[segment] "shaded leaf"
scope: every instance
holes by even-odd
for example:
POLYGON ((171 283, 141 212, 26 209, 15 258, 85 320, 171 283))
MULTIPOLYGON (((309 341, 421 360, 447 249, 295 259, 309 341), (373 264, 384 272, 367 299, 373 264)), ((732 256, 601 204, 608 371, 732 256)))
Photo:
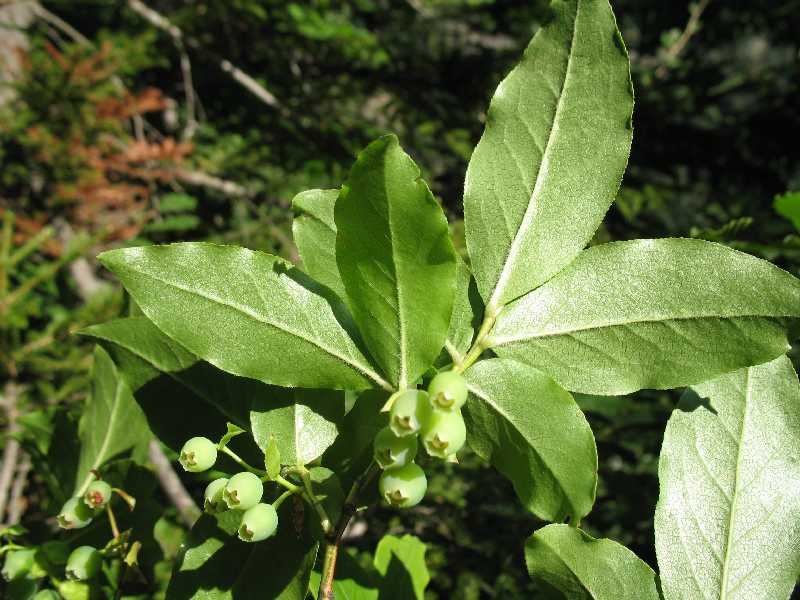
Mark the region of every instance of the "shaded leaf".
POLYGON ((336 225, 334 219, 334 206, 339 193, 339 189, 329 190, 314 189, 302 192, 293 198, 292 207, 297 214, 294 218, 292 227, 293 237, 303 263, 303 270, 317 281, 330 288, 341 298, 346 298, 346 293, 340 277, 336 259, 336 225))
POLYGON ((305 600, 310 573, 316 557, 317 545, 306 531, 298 538, 292 526, 291 503, 285 503, 279 512, 279 525, 276 537, 257 543, 242 543, 235 534, 241 518, 241 512, 229 511, 216 516, 203 515, 189 533, 183 558, 177 563, 167 591, 166 600, 203 599, 225 600, 230 599, 244 600, 269 598, 275 600, 305 600))
POLYGON ((112 458, 130 450, 142 440, 151 436, 141 409, 134 399, 130 389, 123 379, 118 376, 116 367, 106 351, 99 347, 95 347, 91 392, 78 428, 81 447, 75 483, 75 495, 80 495, 92 479, 91 470, 96 469, 112 458))
POLYGON ((544 580, 548 584, 561 591, 567 600, 658 600, 660 596, 657 589, 656 576, 652 569, 632 552, 620 544, 608 539, 595 539, 578 529, 563 524, 551 524, 537 531, 526 542, 525 555, 529 572, 532 577, 544 580))

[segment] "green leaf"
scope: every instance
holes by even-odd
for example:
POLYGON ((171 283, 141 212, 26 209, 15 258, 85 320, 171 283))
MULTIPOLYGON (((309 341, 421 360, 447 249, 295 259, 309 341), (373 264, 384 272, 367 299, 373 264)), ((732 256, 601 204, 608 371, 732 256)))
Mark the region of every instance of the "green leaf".
POLYGON ((161 197, 158 204, 159 213, 175 213, 193 211, 197 206, 197 199, 187 194, 177 193, 167 193, 161 197))
POLYGON ((270 480, 275 480, 280 475, 281 467, 281 460, 280 451, 274 435, 271 434, 265 450, 264 451, 264 460, 266 472, 270 480))
POLYGON ((800 232, 800 191, 795 191, 780 195, 775 197, 773 204, 775 211, 792 222, 793 226, 800 232))
POLYGON ((375 385, 388 386, 374 370, 348 333, 347 315, 334 299, 324 296, 316 283, 277 257, 232 246, 221 246, 205 243, 184 243, 170 245, 119 249, 101 254, 100 261, 118 276, 146 316, 161 330, 194 354, 228 372, 277 385, 317 388, 365 388, 375 385))
POLYGON ((581 530, 562 524, 552 524, 536 531, 526 542, 525 553, 526 561, 531 577, 542 580, 561 591, 567 600, 658 600, 660 596, 657 590, 656 576, 652 569, 627 548, 611 540, 593 538, 581 530))
POLYGON ((380 411, 388 397, 388 393, 377 390, 367 390, 360 394, 353 408, 338 425, 339 435, 323 456, 322 464, 336 472, 345 488, 349 488, 357 477, 367 469, 373 459, 373 442, 375 434, 388 424, 388 414, 380 411))
POLYGON ((472 449, 510 479, 519 498, 528 509, 544 520, 561 521, 568 517, 578 521, 590 512, 594 502, 597 479, 597 455, 593 434, 583 414, 569 393, 542 372, 518 362, 502 359, 481 360, 465 373, 470 393, 465 411, 469 444, 472 449))
POLYGON ((789 358, 783 356, 771 362, 730 373, 687 390, 667 424, 659 465, 660 495, 655 516, 656 546, 665 598, 717 598, 721 600, 748 600, 789 598, 800 570, 800 539, 797 535, 797 525, 800 521, 800 385, 789 358))
POLYGON ((154 221, 144 226, 143 231, 150 233, 184 232, 196 228, 202 223, 198 216, 187 214, 180 214, 167 217, 158 221, 154 221))
POLYGON ((375 552, 374 565, 378 572, 383 578, 380 585, 379 599, 384 600, 408 600, 412 598, 423 600, 425 589, 430 579, 425 561, 426 545, 413 535, 406 535, 400 538, 386 534, 380 541, 375 552))
POLYGON ((79 427, 79 435, 81 446, 78 467, 75 482, 75 495, 80 495, 92 480, 91 470, 97 469, 110 459, 131 449, 141 441, 151 436, 141 409, 135 401, 128 385, 118 375, 116 367, 107 353, 101 347, 95 347, 91 393, 84 410, 79 427))
POLYGON ((456 258, 444 213, 421 178, 418 167, 401 148, 396 137, 389 135, 378 139, 361 152, 335 204, 335 218, 337 229, 336 258, 351 309, 369 349, 392 383, 402 389, 412 385, 431 366, 443 347, 449 324, 455 290, 456 258))
POLYGON ((483 313, 483 307, 477 287, 468 267, 462 260, 458 260, 456 283, 456 290, 451 318, 445 345, 447 351, 455 363, 460 363, 470 348, 476 331, 480 325, 483 313))
POLYGON ((787 351, 787 328, 796 324, 800 311, 800 282, 790 274, 765 261, 714 243, 687 239, 659 239, 610 243, 590 248, 579 255, 573 263, 546 284, 503 309, 487 342, 498 355, 523 361, 545 371, 566 388, 576 392, 604 395, 621 395, 643 388, 664 389, 693 384, 732 370, 773 359, 787 351))
POLYGON ((241 518, 241 512, 229 511, 216 516, 204 515, 190 531, 182 560, 176 566, 166 594, 167 600, 201 599, 206 600, 260 600, 267 598, 274 600, 305 600, 310 573, 316 557, 317 545, 306 530, 298 537, 292 525, 291 503, 285 503, 279 512, 279 524, 277 536, 264 541, 250 544, 241 542, 235 534, 241 518))
POLYGON ((312 277, 335 292, 341 298, 346 298, 346 293, 340 277, 336 259, 336 225, 334 219, 334 206, 340 190, 322 190, 316 189, 302 192, 293 198, 292 206, 296 213, 292 227, 294 241, 303 263, 303 269, 312 277))
POLYGON ((478 286, 490 312, 544 283, 572 260, 587 245, 615 197, 626 165, 632 138, 633 93, 627 54, 608 0, 555 0, 551 6, 551 19, 536 33, 519 65, 500 83, 489 107, 486 129, 470 160, 465 182, 464 205, 467 246, 478 286))
POLYGON ((305 465, 320 457, 335 440, 338 434, 338 424, 344 417, 344 393, 328 390, 311 390, 295 389, 285 391, 284 395, 277 397, 263 396, 253 402, 250 418, 251 428, 255 440, 261 451, 266 452, 272 438, 276 439, 280 456, 284 464, 297 465, 305 465))
MULTIPOLYGON (((374 569, 362 566, 350 552, 345 551, 340 553, 337 563, 333 588, 335 600, 378 600, 381 577, 374 569)), ((321 576, 319 572, 312 570, 309 586, 312 597, 316 600, 318 596, 318 589, 320 584, 321 576)))
POLYGON ((198 362, 198 358, 189 352, 182 346, 167 336, 148 319, 144 317, 130 317, 118 319, 83 329, 77 333, 96 340, 107 351, 119 368, 121 374, 126 380, 131 389, 135 390, 148 381, 156 377, 162 372, 180 372, 198 362))
MULTIPOLYGON (((242 429, 249 427, 251 403, 266 399, 289 396, 289 390, 267 385, 255 380, 234 376, 198 359, 162 332, 143 316, 116 320, 86 329, 80 333, 95 338, 113 358, 122 377, 134 391, 135 398, 143 410, 153 433, 173 451, 178 451, 187 439, 196 435, 217 439, 223 433, 221 424, 228 422, 242 429)), ((254 445, 239 438, 232 442, 238 452, 251 452, 247 457, 260 461, 261 457, 254 445)))
POLYGON ((231 439, 246 432, 246 430, 232 423, 228 422, 226 425, 227 430, 221 439, 219 443, 220 448, 227 446, 231 439))

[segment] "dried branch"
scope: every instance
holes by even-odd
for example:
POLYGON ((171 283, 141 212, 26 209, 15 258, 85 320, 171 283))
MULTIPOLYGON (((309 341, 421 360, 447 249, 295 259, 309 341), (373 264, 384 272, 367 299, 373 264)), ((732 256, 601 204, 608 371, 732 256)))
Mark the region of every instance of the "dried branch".
POLYGON ((149 445, 148 453, 150 461, 154 466, 161 486, 167 496, 176 508, 182 521, 190 528, 202 513, 181 482, 161 448, 158 441, 152 440, 149 445))
POLYGON ((19 397, 20 389, 13 381, 7 381, 3 389, 3 396, 0 402, 5 411, 7 421, 6 432, 6 441, 3 453, 2 465, 0 469, 0 522, 4 522, 3 518, 8 504, 9 492, 19 459, 20 449, 20 443, 11 435, 19 429, 16 421, 18 414, 17 402, 19 397))
MULTIPOLYGON (((157 28, 169 34, 173 40, 179 40, 189 46, 200 51, 204 51, 201 44, 195 40, 184 35, 182 31, 165 17, 139 0, 127 0, 128 7, 157 28)), ((208 55, 213 57, 222 71, 230 75, 234 80, 267 105, 276 108, 280 107, 280 103, 274 95, 249 75, 224 58, 214 56, 206 51, 208 55)))
POLYGON ((10 524, 15 524, 20 522, 27 506, 23 496, 29 473, 32 467, 31 461, 28 455, 23 451, 21 451, 21 458, 15 479, 12 487, 8 504, 8 517, 7 522, 10 524))

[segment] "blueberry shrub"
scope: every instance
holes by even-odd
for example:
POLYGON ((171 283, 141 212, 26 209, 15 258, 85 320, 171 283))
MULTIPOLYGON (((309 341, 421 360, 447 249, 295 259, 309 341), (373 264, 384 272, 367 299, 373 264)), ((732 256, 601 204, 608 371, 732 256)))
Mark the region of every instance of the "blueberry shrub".
MULTIPOLYGON (((463 193, 467 259, 456 253, 446 216, 396 135, 384 135, 361 151, 340 189, 306 191, 296 196, 293 232, 303 266, 241 247, 198 242, 123 248, 102 253, 99 260, 120 280, 137 308, 133 315, 82 330, 98 344, 95 361, 114 374, 119 397, 130 397, 128 426, 142 419, 185 471, 204 485, 203 514, 189 533, 165 593, 167 599, 200 598, 423 598, 428 576, 418 538, 385 536, 368 566, 341 549, 355 514, 377 502, 401 511, 424 502, 428 483, 424 466, 437 460, 457 463, 464 444, 509 480, 521 506, 547 524, 525 541, 524 558, 531 576, 554 597, 634 600, 789 598, 800 568, 800 385, 786 353, 800 317, 800 281, 768 262, 707 240, 672 238, 593 243, 594 236, 619 189, 632 144, 634 95, 628 54, 608 0, 555 0, 520 62, 498 86, 486 115, 485 130, 469 161, 463 193), (660 496, 654 515, 658 573, 620 543, 591 537, 580 528, 595 503, 599 467, 595 438, 572 394, 596 398, 686 387, 666 429, 659 466, 660 496)), ((99 478, 94 468, 57 516, 63 529, 87 527, 103 510, 113 524, 115 492, 129 500, 131 495, 99 478)), ((65 560, 67 579, 89 581, 122 552, 125 563, 138 546, 113 526, 115 539, 104 548, 79 546, 65 560)), ((27 548, 6 545, 3 575, 11 581, 33 568, 27 548)))

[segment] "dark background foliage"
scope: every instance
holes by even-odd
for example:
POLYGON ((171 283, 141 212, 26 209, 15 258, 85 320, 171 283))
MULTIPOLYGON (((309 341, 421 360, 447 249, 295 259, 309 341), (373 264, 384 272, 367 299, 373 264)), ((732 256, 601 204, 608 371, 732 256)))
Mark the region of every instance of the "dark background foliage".
MULTIPOLYGON (((81 46, 56 21, 37 18, 26 28, 28 69, 14 79, 16 97, 0 106, 0 208, 32 221, 19 243, 48 226, 94 237, 88 258, 100 247, 121 243, 209 238, 291 255, 291 196, 306 188, 338 186, 358 150, 379 134, 395 131, 443 204, 459 238, 463 179, 470 152, 479 138, 490 94, 548 13, 546 0, 279 0, 154 0, 146 4, 180 28, 193 75, 196 128, 187 129, 189 111, 175 39, 133 10, 131 1, 42 2, 47 10, 85 36, 91 46, 81 46), (244 89, 219 64, 223 60, 249 74, 277 100, 271 104, 244 89), (91 57, 90 76, 71 78, 63 73, 91 57), (88 178, 96 212, 83 210, 88 178), (123 145, 124 161, 105 143, 109 136, 123 145), (214 186, 186 176, 181 170, 213 178, 214 186), (143 133, 129 118, 141 114, 143 133), (99 172, 106 187, 96 187, 99 172)), ((634 147, 620 193, 595 241, 669 236, 696 237, 723 242, 773 261, 800 275, 800 238, 791 220, 775 212, 774 199, 800 188, 800 1, 613 1, 630 54, 636 95, 634 147)), ((384 532, 414 532, 429 544, 430 598, 530 598, 537 592, 526 575, 520 552, 525 535, 539 525, 517 505, 510 485, 468 454, 459 466, 434 466, 429 495, 421 506, 404 514, 377 508, 361 518, 349 543, 367 553, 384 532)), ((601 473, 597 504, 584 524, 589 532, 625 543, 655 568, 652 516, 658 494, 656 472, 663 429, 678 393, 645 392, 626 398, 579 397, 597 436, 601 473)), ((3 313, 3 376, 28 388, 20 403, 21 412, 54 403, 82 397, 74 378, 85 379, 87 349, 68 335, 71 329, 119 310, 119 291, 110 290, 102 307, 84 300, 66 271, 39 288, 33 305, 13 318, 3 313), (24 332, 48 330, 42 355, 18 354, 31 343, 24 332)), ((35 479, 26 519, 40 518, 35 479)), ((56 246, 30 269, 67 252, 56 246)))

